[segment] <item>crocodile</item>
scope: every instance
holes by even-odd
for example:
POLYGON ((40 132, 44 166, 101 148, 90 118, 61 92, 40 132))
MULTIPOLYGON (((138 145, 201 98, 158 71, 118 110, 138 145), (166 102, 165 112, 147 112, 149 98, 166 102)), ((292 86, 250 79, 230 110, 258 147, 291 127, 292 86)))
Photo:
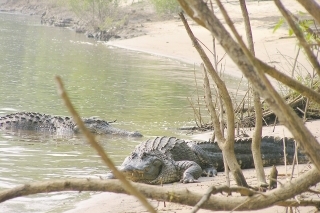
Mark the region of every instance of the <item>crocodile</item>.
MULTIPOLYGON (((0 130, 7 130, 11 131, 24 130, 28 130, 46 133, 61 135, 68 135, 80 132, 78 127, 71 117, 66 117, 43 114, 32 112, 18 112, 0 117, 0 130)), ((138 132, 132 132, 116 128, 111 126, 109 122, 100 119, 92 118, 82 118, 85 125, 92 133, 101 134, 110 134, 122 136, 139 137, 143 136, 138 132)))
MULTIPOLYGON (((203 142, 187 141, 173 137, 157 137, 148 140, 138 145, 130 155, 126 157, 119 169, 129 180, 149 184, 157 184, 170 183, 179 181, 185 183, 195 182, 201 176, 215 176, 218 171, 224 171, 222 153, 217 144, 212 142, 203 142)), ((264 166, 279 165, 284 163, 283 144, 281 139, 273 137, 263 137, 261 143, 262 158, 264 166)), ((244 138, 242 139, 237 139, 235 143, 235 151, 239 164, 242 169, 250 168, 254 168, 254 164, 251 151, 252 138, 244 138)), ((286 150, 288 162, 292 162, 295 149, 294 139, 286 138, 286 150)), ((309 161, 306 155, 299 151, 298 156, 299 162, 304 163, 309 161)), ((111 172, 105 177, 108 179, 116 178, 111 172)))

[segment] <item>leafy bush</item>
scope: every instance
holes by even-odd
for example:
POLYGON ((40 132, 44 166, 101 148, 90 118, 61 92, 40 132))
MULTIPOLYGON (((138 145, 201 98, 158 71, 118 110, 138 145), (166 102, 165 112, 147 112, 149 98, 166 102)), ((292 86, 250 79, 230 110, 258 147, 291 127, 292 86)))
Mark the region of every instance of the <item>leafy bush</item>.
POLYGON ((95 29, 97 29, 104 30, 108 28, 112 25, 113 21, 117 19, 118 0, 66 0, 67 3, 70 8, 77 16, 83 20, 84 20, 91 26, 95 29))
POLYGON ((178 1, 172 0, 150 0, 153 5, 154 5, 157 12, 160 13, 175 13, 180 12, 181 9, 179 4, 178 1))

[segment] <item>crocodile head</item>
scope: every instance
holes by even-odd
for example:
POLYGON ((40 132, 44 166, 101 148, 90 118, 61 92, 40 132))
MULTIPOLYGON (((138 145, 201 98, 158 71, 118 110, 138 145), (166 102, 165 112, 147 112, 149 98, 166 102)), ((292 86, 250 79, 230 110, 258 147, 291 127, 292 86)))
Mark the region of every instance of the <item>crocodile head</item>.
POLYGON ((129 180, 136 182, 146 183, 153 184, 157 184, 173 182, 179 180, 179 176, 177 172, 173 161, 169 160, 164 154, 158 151, 154 151, 151 153, 144 152, 138 153, 133 152, 130 156, 128 156, 122 164, 119 169, 127 178, 129 180))
MULTIPOLYGON (((143 137, 141 136, 143 135, 138 132, 133 132, 113 127, 107 122, 106 121, 94 118, 87 118, 83 119, 85 126, 88 128, 90 132, 100 134, 114 134, 122 136, 139 137, 143 137)), ((74 131, 76 132, 80 131, 78 129, 78 126, 75 126, 74 131)))

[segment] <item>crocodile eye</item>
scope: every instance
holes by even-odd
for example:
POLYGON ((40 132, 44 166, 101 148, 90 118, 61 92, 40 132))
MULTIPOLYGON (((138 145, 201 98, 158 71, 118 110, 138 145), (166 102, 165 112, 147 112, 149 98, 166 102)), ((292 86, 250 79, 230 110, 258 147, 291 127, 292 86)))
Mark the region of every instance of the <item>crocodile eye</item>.
POLYGON ((147 154, 146 152, 142 152, 141 154, 140 152, 139 158, 143 159, 144 158, 148 155, 147 154))
POLYGON ((156 159, 155 159, 152 164, 154 164, 152 165, 158 167, 162 165, 162 162, 160 160, 156 159))

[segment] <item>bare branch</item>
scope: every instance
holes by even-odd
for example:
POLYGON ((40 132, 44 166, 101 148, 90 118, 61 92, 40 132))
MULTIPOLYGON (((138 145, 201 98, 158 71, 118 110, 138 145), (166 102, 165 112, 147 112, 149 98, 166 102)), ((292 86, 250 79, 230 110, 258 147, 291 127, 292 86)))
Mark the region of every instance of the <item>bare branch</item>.
POLYGON ((246 33, 246 35, 249 47, 250 52, 254 55, 255 55, 253 40, 253 38, 252 34, 250 21, 246 5, 245 0, 239 0, 242 13, 242 14, 244 21, 246 33))
POLYGON ((210 187, 209 187, 207 191, 202 197, 199 202, 195 205, 191 211, 191 213, 196 213, 201 207, 204 203, 208 201, 211 195, 215 188, 216 187, 212 186, 210 187))
MULTIPOLYGON (((219 78, 217 73, 213 66, 212 65, 209 59, 202 48, 193 34, 187 22, 182 13, 179 14, 179 15, 193 44, 196 49, 201 57, 204 64, 208 70, 211 76, 213 75, 217 80, 216 84, 218 88, 219 87, 223 84, 224 84, 221 80, 219 81, 220 78, 219 78)), ((218 142, 225 141, 225 139, 221 131, 219 121, 218 123, 218 119, 216 120, 212 120, 216 137, 218 142)), ((211 118, 214 119, 215 114, 214 116, 212 113, 211 118)), ((229 127, 232 128, 232 127, 233 126, 229 127)), ((211 93, 210 96, 211 98, 211 93)), ((205 97, 208 98, 210 97, 205 97)), ((209 101, 211 100, 206 100, 209 101)))
POLYGON ((95 138, 85 126, 81 118, 74 108, 64 88, 64 86, 62 80, 59 76, 56 76, 55 80, 56 80, 58 88, 58 92, 72 116, 75 121, 79 127, 79 128, 83 133, 91 145, 97 152, 100 156, 104 163, 110 168, 113 173, 122 183, 126 191, 127 191, 131 194, 137 197, 140 201, 148 210, 148 211, 156 213, 155 209, 140 192, 135 188, 132 185, 125 177, 122 173, 118 171, 118 170, 103 149, 97 142, 95 138))
MULTIPOLYGON (((279 205, 283 206, 288 204, 287 200, 278 202, 278 200, 284 200, 289 199, 303 192, 311 186, 314 185, 320 181, 320 176, 316 169, 314 168, 300 176, 291 182, 285 184, 281 187, 266 193, 252 192, 254 191, 240 187, 232 187, 230 190, 244 193, 245 195, 249 195, 251 197, 243 196, 239 197, 211 196, 207 201, 203 203, 202 208, 212 210, 231 210, 235 208, 238 210, 254 210, 266 208, 275 205, 279 205)), ((83 179, 62 179, 57 180, 36 182, 15 187, 14 188, 0 191, 0 202, 19 197, 29 195, 41 193, 47 193, 59 191, 76 191, 80 192, 85 191, 101 191, 130 194, 124 188, 124 184, 118 180, 83 179)), ((171 187, 162 187, 136 183, 132 183, 133 187, 137 188, 146 197, 158 200, 172 202, 192 206, 196 205, 197 201, 201 199, 204 195, 190 191, 185 188, 181 189, 174 189, 171 187)), ((225 187, 222 187, 214 189, 216 193, 229 190, 225 187)), ((314 205, 312 202, 306 203, 304 205, 314 205)))
MULTIPOLYGON (((221 135, 222 137, 222 132, 220 128, 215 128, 220 126, 218 117, 216 113, 215 108, 213 105, 212 98, 209 81, 207 74, 207 72, 203 64, 201 64, 201 67, 203 71, 204 86, 205 96, 205 101, 207 105, 208 110, 211 117, 211 121, 213 122, 214 130, 215 134, 221 135)), ((219 138, 217 139, 221 141, 221 138, 219 138)), ((224 140, 223 138, 222 140, 224 140)))
POLYGON ((291 78, 285 74, 280 72, 274 68, 268 65, 261 61, 262 60, 257 59, 256 62, 259 63, 259 67, 267 74, 272 77, 284 84, 288 86, 294 90, 298 92, 302 95, 309 98, 314 101, 320 104, 320 94, 312 89, 304 85, 300 82, 296 80, 291 78))
MULTIPOLYGON (((266 182, 261 153, 260 149, 261 145, 262 125, 262 106, 259 93, 257 91, 253 91, 253 98, 255 113, 255 125, 253 134, 252 139, 252 143, 251 148, 254 161, 255 168, 259 185, 262 186, 267 186, 268 184, 266 182)), ((248 41, 249 49, 252 55, 255 55, 253 39, 250 21, 246 5, 245 0, 240 0, 240 4, 244 20, 247 40, 248 41)))
POLYGON ((182 13, 179 14, 179 15, 191 40, 203 61, 206 67, 208 72, 215 83, 218 89, 218 93, 223 101, 226 109, 227 123, 227 135, 225 140, 223 134, 217 121, 213 121, 214 128, 217 139, 218 144, 221 149, 231 171, 236 181, 238 186, 248 186, 241 169, 237 161, 234 151, 234 141, 235 135, 234 128, 235 130, 234 117, 234 113, 231 98, 224 82, 223 82, 214 68, 211 62, 198 42, 192 32, 187 22, 182 13))

